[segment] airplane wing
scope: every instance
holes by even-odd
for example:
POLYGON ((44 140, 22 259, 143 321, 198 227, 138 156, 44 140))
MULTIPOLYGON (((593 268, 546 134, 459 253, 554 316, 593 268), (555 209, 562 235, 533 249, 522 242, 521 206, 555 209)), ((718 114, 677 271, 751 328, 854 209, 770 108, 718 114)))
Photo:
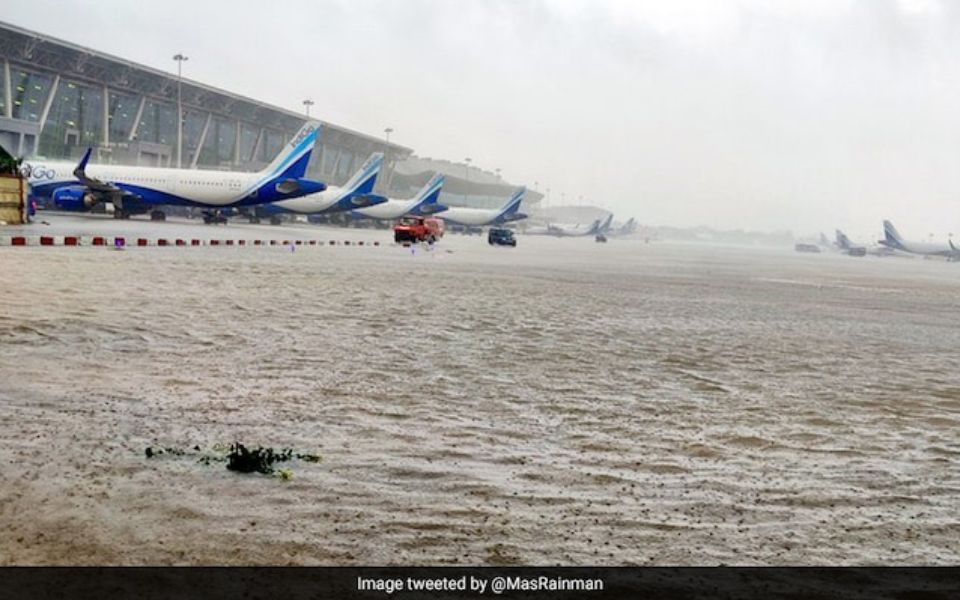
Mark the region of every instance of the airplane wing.
POLYGON ((448 210, 448 206, 438 203, 434 203, 432 204, 428 204, 420 207, 418 211, 419 214, 427 215, 431 215, 439 213, 448 210))
POLYGON ((125 193, 122 189, 109 182, 103 182, 95 178, 89 177, 86 173, 86 168, 93 148, 88 148, 80 162, 73 172, 74 175, 80 183, 92 191, 97 192, 111 194, 121 194, 125 193))
POLYGON ((92 192, 94 197, 101 202, 108 201, 112 203, 116 209, 123 211, 125 207, 134 210, 142 209, 139 195, 130 192, 119 187, 112 183, 99 180, 86 174, 86 168, 92 152, 92 148, 88 148, 80 162, 74 170, 73 174, 81 184, 92 192))
POLYGON ((352 197, 351 202, 354 208, 364 208, 377 205, 382 204, 388 201, 387 197, 378 194, 368 193, 369 194, 356 195, 352 197))

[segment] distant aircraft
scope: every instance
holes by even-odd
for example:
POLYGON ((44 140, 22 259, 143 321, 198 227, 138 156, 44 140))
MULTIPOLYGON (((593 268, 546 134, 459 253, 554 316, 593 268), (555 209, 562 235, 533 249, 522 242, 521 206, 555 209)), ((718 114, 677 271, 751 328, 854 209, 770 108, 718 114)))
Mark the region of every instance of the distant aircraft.
POLYGON ((627 236, 632 234, 636 232, 637 228, 637 224, 634 218, 630 218, 627 222, 609 234, 615 236, 627 236))
POLYGON ((528 227, 525 231, 526 234, 535 235, 546 235, 558 237, 579 237, 584 236, 597 235, 601 225, 601 220, 597 219, 588 225, 576 224, 549 224, 545 226, 538 226, 528 227))
POLYGON ((866 253, 866 247, 852 243, 848 236, 838 229, 835 229, 835 246, 840 250, 851 255, 862 255, 866 253))
POLYGON ((833 250, 835 247, 823 232, 819 232, 819 245, 823 247, 828 249, 833 250))
POLYGON ((372 194, 384 157, 383 153, 377 152, 372 154, 344 186, 331 186, 321 192, 256 207, 254 214, 250 218, 252 223, 265 216, 270 216, 272 224, 280 223, 279 215, 286 213, 301 214, 312 216, 352 210, 362 207, 368 207, 386 202, 386 198, 372 194))
POLYGON ((601 222, 596 231, 596 235, 605 235, 609 234, 611 229, 613 219, 613 215, 614 214, 610 213, 605 220, 601 222))
POLYGON ((51 199, 54 205, 61 210, 88 211, 96 205, 109 202, 114 206, 114 218, 124 218, 151 210, 163 214, 157 207, 163 205, 183 205, 217 209, 271 203, 326 190, 324 183, 303 178, 321 129, 320 122, 309 121, 269 166, 258 173, 244 173, 204 170, 89 164, 91 149, 87 150, 79 164, 34 160, 24 162, 24 173, 29 179, 31 196, 51 199))
POLYGON ((448 210, 447 206, 437 203, 445 180, 444 174, 437 173, 410 200, 400 200, 385 198, 383 203, 364 208, 354 209, 351 214, 359 217, 386 220, 394 220, 406 216, 422 216, 436 214, 448 210))
POLYGON ((952 261, 956 261, 960 260, 960 250, 949 239, 947 245, 925 242, 906 242, 889 220, 883 220, 885 238, 877 243, 892 249, 927 256, 940 256, 952 261))
POLYGON ((493 225, 499 225, 527 218, 526 214, 519 212, 520 205, 526 194, 526 188, 521 186, 500 209, 483 209, 459 207, 450 207, 443 213, 442 218, 446 221, 458 225, 470 227, 479 227, 493 225))
POLYGON ((838 229, 835 232, 835 238, 834 245, 839 251, 852 256, 863 256, 867 254, 880 257, 889 257, 914 258, 914 255, 906 253, 902 251, 889 248, 883 245, 875 245, 868 247, 864 245, 853 243, 845 233, 838 229))

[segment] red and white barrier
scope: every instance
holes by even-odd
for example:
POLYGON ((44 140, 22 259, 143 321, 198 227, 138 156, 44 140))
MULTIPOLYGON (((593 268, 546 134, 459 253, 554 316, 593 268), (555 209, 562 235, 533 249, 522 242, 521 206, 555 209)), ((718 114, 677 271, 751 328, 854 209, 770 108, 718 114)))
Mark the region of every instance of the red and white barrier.
POLYGON ((246 248, 272 246, 307 246, 322 247, 326 245, 333 246, 371 246, 378 247, 382 244, 378 241, 369 242, 345 240, 341 241, 333 240, 325 241, 314 239, 255 240, 237 239, 191 239, 145 238, 141 237, 130 239, 123 236, 81 235, 52 236, 47 235, 0 235, 0 246, 45 247, 81 247, 85 246, 106 247, 135 247, 139 248, 152 247, 178 247, 225 246, 246 248))

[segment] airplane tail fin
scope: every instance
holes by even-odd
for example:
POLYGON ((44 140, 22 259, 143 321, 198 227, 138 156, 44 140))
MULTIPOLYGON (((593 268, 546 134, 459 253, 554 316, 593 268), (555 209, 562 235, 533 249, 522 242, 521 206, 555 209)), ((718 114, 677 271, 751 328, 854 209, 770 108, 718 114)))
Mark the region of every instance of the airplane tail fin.
POLYGON ((438 202, 441 191, 445 182, 445 176, 437 172, 415 196, 410 208, 407 212, 410 214, 432 214, 440 211, 438 202))
POLYGON ((524 199, 526 192, 526 187, 521 187, 514 193, 506 204, 502 208, 498 218, 507 220, 517 214, 523 199, 524 199))
POLYGON ((321 130, 321 123, 317 121, 308 121, 284 148, 284 150, 261 172, 273 178, 296 179, 304 178, 308 165, 321 130))
POLYGON ((606 233, 610 230, 612 223, 613 219, 613 215, 611 212, 603 222, 602 222, 597 231, 597 233, 602 234, 606 233))
POLYGON ((343 187, 345 197, 346 196, 370 194, 374 189, 378 175, 383 163, 384 155, 382 152, 375 152, 367 159, 361 167, 350 179, 343 187))
POLYGON ((843 250, 848 250, 853 246, 850 240, 840 229, 835 230, 835 235, 836 239, 835 244, 837 247, 843 250))
POLYGON ((88 147, 78 164, 75 168, 73 173, 80 181, 84 181, 87 177, 86 176, 86 168, 92 153, 92 147, 88 147))
POLYGON ((885 238, 884 241, 886 246, 900 249, 904 249, 903 239, 890 220, 883 220, 885 238))

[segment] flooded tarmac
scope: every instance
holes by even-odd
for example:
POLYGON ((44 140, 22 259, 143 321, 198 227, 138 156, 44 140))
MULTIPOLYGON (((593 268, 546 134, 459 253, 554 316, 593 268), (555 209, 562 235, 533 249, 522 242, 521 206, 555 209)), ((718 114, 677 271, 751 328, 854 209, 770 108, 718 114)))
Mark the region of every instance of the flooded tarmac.
MULTIPOLYGON (((478 237, 447 236, 433 252, 395 247, 129 249, 123 252, 92 248, 0 248, 0 564, 568 564, 572 565, 955 564, 960 560, 960 326, 960 266, 936 261, 798 255, 790 251, 522 237, 516 249, 492 248, 478 237), (293 480, 235 473, 185 457, 145 458, 146 446, 209 447, 234 441, 319 453, 322 463, 291 463, 293 480)), ((390 233, 303 228, 319 237, 390 240, 390 233)))

